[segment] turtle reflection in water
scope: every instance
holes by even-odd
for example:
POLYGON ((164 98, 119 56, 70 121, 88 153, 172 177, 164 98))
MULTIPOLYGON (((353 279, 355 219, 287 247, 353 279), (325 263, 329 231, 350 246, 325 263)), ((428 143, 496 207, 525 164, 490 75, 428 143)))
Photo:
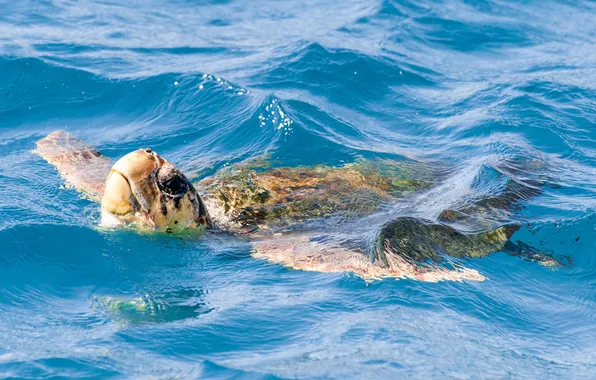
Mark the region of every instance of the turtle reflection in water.
POLYGON ((431 166, 412 161, 364 160, 338 167, 323 166, 266 169, 255 164, 244 164, 225 169, 195 184, 202 196, 179 169, 150 149, 142 149, 129 153, 112 165, 109 159, 68 132, 56 131, 37 142, 37 152, 47 161, 55 166, 69 184, 91 200, 101 201, 103 226, 134 226, 142 230, 174 232, 189 229, 204 229, 208 231, 229 233, 250 240, 254 248, 252 255, 297 269, 326 272, 352 272, 365 279, 394 278, 410 278, 425 281, 458 280, 483 280, 484 276, 451 258, 480 258, 497 251, 504 251, 549 266, 558 266, 556 260, 527 246, 520 247, 510 241, 511 235, 521 227, 517 224, 501 223, 523 201, 540 193, 540 180, 523 185, 510 180, 499 196, 484 198, 462 208, 444 210, 436 222, 413 217, 394 217, 379 223, 375 216, 387 214, 387 208, 403 200, 429 190, 437 185, 439 176, 431 166), (478 231, 465 231, 464 226, 483 227, 478 231), (364 230, 373 231, 370 238, 362 237, 364 230), (336 236, 329 232, 335 228, 336 236))

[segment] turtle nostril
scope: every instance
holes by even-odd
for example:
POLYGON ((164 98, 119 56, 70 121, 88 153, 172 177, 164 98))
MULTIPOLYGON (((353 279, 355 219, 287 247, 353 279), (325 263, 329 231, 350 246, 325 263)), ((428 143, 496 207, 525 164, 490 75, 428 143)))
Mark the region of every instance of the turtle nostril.
POLYGON ((151 154, 153 152, 151 148, 145 148, 143 149, 146 153, 151 154))

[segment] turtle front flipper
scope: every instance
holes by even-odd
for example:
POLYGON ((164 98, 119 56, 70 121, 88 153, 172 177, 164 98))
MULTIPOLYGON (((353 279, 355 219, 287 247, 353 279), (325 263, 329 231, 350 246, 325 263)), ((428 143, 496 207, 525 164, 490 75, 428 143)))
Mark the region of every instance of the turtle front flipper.
POLYGON ((74 188, 88 198, 95 201, 100 201, 104 193, 106 178, 110 172, 112 164, 109 158, 105 157, 96 149, 86 144, 80 139, 68 132, 64 131, 56 131, 51 133, 36 143, 37 147, 36 152, 45 160, 56 167, 59 172, 66 181, 67 185, 74 188))
POLYGON ((328 239, 302 234, 288 234, 253 240, 253 257, 262 259, 294 269, 299 270, 330 273, 338 273, 349 272, 368 281, 379 280, 384 278, 411 279, 425 282, 456 281, 470 280, 477 281, 482 281, 486 278, 477 271, 459 265, 452 268, 447 268, 436 265, 417 263, 398 256, 392 256, 391 265, 386 265, 380 261, 373 261, 363 252, 343 246, 332 238, 328 239))

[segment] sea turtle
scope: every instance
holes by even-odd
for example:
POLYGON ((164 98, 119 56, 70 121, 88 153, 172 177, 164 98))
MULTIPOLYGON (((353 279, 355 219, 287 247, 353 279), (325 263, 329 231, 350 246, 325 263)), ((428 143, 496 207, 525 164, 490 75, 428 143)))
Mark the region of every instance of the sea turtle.
POLYGON ((484 276, 451 258, 483 257, 495 251, 505 251, 550 266, 558 265, 554 258, 526 247, 522 249, 508 240, 520 225, 500 222, 498 216, 507 215, 530 191, 519 191, 510 185, 501 193, 505 196, 482 199, 459 209, 446 209, 435 222, 410 216, 391 217, 391 207, 403 200, 433 188, 440 176, 431 166, 412 161, 364 160, 336 167, 321 165, 298 167, 267 168, 252 162, 226 168, 196 183, 201 195, 179 169, 149 148, 132 151, 112 165, 110 160, 75 136, 65 131, 55 131, 37 142, 37 152, 47 161, 55 166, 69 185, 91 200, 101 201, 101 224, 105 226, 121 226, 132 225, 143 230, 174 232, 183 229, 204 229, 208 231, 228 233, 250 240, 254 256, 297 269, 327 272, 352 272, 365 279, 375 279, 387 277, 416 279, 424 281, 457 280, 483 280, 484 276), (469 222, 486 225, 485 231, 467 232, 457 226, 469 222))

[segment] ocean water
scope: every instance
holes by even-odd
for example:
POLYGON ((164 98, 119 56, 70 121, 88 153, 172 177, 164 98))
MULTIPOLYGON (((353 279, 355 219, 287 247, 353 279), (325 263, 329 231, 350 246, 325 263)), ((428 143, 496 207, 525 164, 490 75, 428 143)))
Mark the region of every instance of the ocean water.
POLYGON ((245 1, 235 0, 185 1, 0 0, 0 377, 7 378, 483 378, 596 378, 596 3, 589 1, 424 0, 420 1, 364 0, 245 1), (498 195, 502 181, 523 181, 539 173, 497 170, 503 162, 520 157, 537 164, 550 183, 540 194, 522 203, 513 218, 524 226, 512 238, 566 259, 567 266, 552 269, 499 252, 465 263, 488 277, 487 281, 425 283, 408 280, 365 281, 352 275, 296 271, 253 258, 248 242, 208 234, 196 239, 97 229, 99 207, 66 188, 55 170, 33 152, 36 141, 55 129, 67 129, 115 159, 134 149, 150 146, 197 180, 244 159, 267 156, 275 165, 341 164, 364 158, 410 158, 451 168, 437 189, 409 201, 408 211, 428 218, 472 195, 498 195))

